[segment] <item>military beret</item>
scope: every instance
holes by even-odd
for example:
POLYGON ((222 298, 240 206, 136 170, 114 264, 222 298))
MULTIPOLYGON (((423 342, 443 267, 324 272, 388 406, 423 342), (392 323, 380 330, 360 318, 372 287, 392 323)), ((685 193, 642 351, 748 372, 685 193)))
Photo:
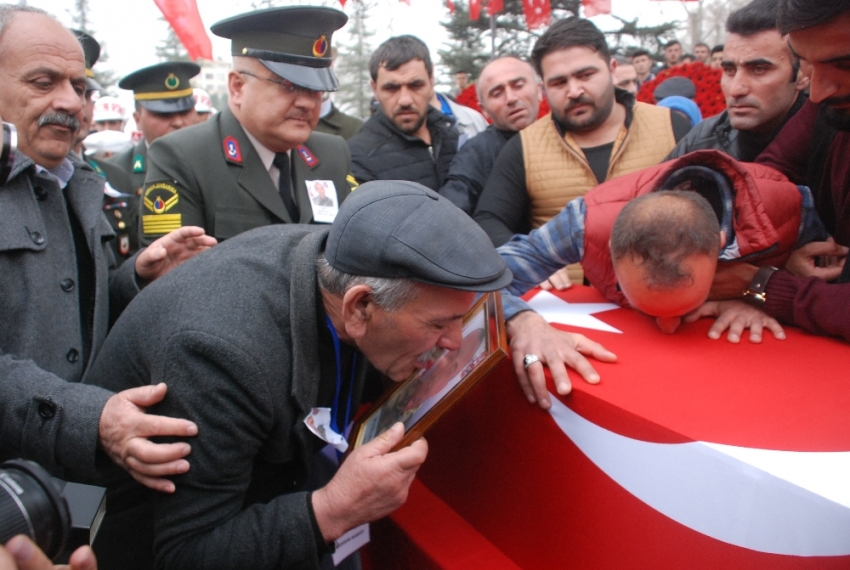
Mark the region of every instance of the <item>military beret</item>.
POLYGON ((385 278, 401 278, 453 289, 482 292, 497 290, 509 285, 513 276, 485 232, 466 214, 447 199, 419 184, 407 181, 373 181, 362 185, 343 202, 330 230, 325 251, 329 264, 337 270, 354 275, 385 278))
POLYGON ((200 67, 196 63, 181 61, 175 61, 156 64, 136 71, 122 78, 118 85, 120 88, 132 90, 137 103, 148 110, 159 113, 173 113, 185 111, 194 107, 195 103, 190 79, 200 72, 200 67))
POLYGON ((231 40, 231 54, 235 56, 254 57, 275 74, 299 86, 316 91, 337 91, 339 84, 331 68, 332 58, 331 35, 347 22, 347 16, 339 10, 323 7, 291 6, 258 10, 235 16, 218 22, 209 28, 214 34, 231 40))

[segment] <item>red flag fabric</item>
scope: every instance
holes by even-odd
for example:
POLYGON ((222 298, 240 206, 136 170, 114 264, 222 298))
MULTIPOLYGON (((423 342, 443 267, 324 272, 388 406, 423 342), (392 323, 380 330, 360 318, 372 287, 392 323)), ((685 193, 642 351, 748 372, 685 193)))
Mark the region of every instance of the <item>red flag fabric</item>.
POLYGON ((455 5, 453 1, 451 0, 446 0, 446 4, 448 8, 450 13, 453 14, 455 13, 455 5))
POLYGON ((344 8, 346 1, 347 0, 339 0, 340 3, 343 8, 344 8))
POLYGON ((503 5, 503 0, 489 0, 487 7, 487 11, 488 15, 493 16, 497 13, 503 10, 504 6, 503 5))
POLYGON ((549 0, 523 0, 523 9, 527 24, 528 29, 532 30, 548 24, 549 22, 551 10, 549 0))
POLYGON ((481 7, 480 0, 470 0, 469 5, 469 17, 471 21, 475 21, 479 19, 481 7))
POLYGON ((611 4, 611 0, 582 0, 582 5, 584 9, 584 17, 591 17, 602 14, 610 14, 612 10, 611 4))
POLYGON ((167 20, 186 49, 191 59, 196 60, 202 58, 212 60, 212 46, 201 18, 197 7, 196 0, 153 0, 167 20))

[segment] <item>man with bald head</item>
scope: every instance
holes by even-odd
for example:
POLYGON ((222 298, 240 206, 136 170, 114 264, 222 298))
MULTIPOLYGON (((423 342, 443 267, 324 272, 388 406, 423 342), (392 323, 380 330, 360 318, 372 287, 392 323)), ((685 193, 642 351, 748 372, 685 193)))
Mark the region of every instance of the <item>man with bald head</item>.
POLYGON ((142 286, 214 243, 197 228, 185 228, 162 238, 115 270, 109 242, 115 236, 102 212, 104 179, 71 152, 83 118, 87 84, 85 59, 78 39, 48 13, 26 6, 0 5, 0 115, 17 129, 18 149, 7 180, 0 180, 0 398, 0 460, 22 457, 36 461, 57 476, 95 478, 107 455, 145 485, 171 492, 174 484, 162 477, 187 471, 189 445, 154 444, 144 439, 151 435, 193 435, 198 429, 190 422, 145 415, 144 408, 160 401, 165 393, 165 384, 116 393, 80 383, 104 340, 110 324, 142 286))
POLYGON ((486 130, 469 140, 458 152, 451 165, 446 182, 440 190, 440 194, 446 197, 471 216, 482 190, 499 154, 509 139, 537 119, 541 95, 540 82, 531 65, 517 58, 508 56, 496 59, 488 64, 481 72, 477 85, 478 96, 483 114, 493 122, 486 130))
MULTIPOLYGON (((556 353, 532 339, 553 332, 519 297, 561 266, 580 262, 588 281, 610 300, 653 317, 663 333, 672 333, 700 309, 712 293, 716 269, 744 258, 760 266, 785 263, 793 249, 827 235, 814 210, 814 201, 808 189, 794 185, 771 169, 735 161, 720 151, 705 150, 606 182, 568 204, 556 217, 528 235, 518 235, 499 249, 515 279, 502 295, 512 353, 536 355, 542 363, 553 356, 563 360, 565 352, 556 353)), ((750 341, 759 343, 764 326, 781 339, 785 335, 776 321, 739 300, 726 302, 721 308, 735 311, 714 326, 708 336, 717 339, 728 326, 730 342, 739 342, 743 329, 750 327, 750 341)), ((514 362, 519 380, 530 401, 549 407, 542 367, 514 362)), ((572 365, 591 383, 599 378, 577 353, 600 355, 577 344, 572 365)), ((560 394, 569 391, 569 380, 551 371, 560 394)))

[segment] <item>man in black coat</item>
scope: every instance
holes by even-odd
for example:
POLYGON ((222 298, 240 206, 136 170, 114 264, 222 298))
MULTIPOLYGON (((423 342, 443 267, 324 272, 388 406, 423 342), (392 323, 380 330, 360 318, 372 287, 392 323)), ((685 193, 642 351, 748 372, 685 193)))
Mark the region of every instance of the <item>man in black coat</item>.
POLYGON ((429 105, 433 90, 433 66, 427 46, 420 40, 412 36, 397 36, 385 41, 373 54, 369 62, 372 90, 381 107, 348 142, 352 158, 352 173, 359 183, 375 180, 407 180, 417 182, 436 191, 445 183, 450 165, 457 151, 459 135, 452 119, 429 105))
POLYGON ((670 160, 700 149, 718 149, 740 161, 751 162, 766 148, 785 123, 796 114, 806 100, 804 92, 809 86, 809 78, 800 71, 799 58, 791 51, 785 38, 776 28, 777 0, 756 0, 731 14, 725 23, 728 34, 723 56, 721 85, 728 108, 719 115, 707 119, 696 125, 676 146, 664 160, 670 160))
POLYGON ((173 483, 161 477, 189 469, 183 457, 190 452, 188 444, 162 446, 146 441, 146 436, 169 434, 189 435, 197 429, 191 423, 144 414, 145 407, 159 401, 165 393, 164 385, 117 394, 80 383, 103 342, 111 323, 142 286, 215 242, 197 228, 183 228, 140 252, 116 270, 108 241, 115 237, 102 212, 104 180, 91 167, 69 154, 83 116, 86 70, 83 51, 75 36, 46 12, 26 6, 0 5, 3 28, 0 38, 0 114, 17 128, 18 152, 7 181, 0 188, 0 435, 0 460, 22 457, 39 462, 56 476, 95 477, 106 454, 144 484, 163 490, 173 489, 173 483))
MULTIPOLYGON (((311 493, 305 485, 308 468, 321 448, 334 440, 318 434, 342 433, 358 406, 365 383, 380 373, 395 381, 403 381, 443 351, 461 348, 463 318, 478 293, 500 289, 512 276, 482 230, 447 200, 415 183, 394 181, 367 183, 344 202, 332 226, 275 225, 240 234, 146 289, 119 319, 88 379, 111 390, 153 384, 168 377, 170 392, 156 412, 197 423, 189 473, 175 479, 176 492, 168 496, 157 494, 152 503, 158 569, 316 568, 332 542, 354 528, 387 515, 402 504, 414 475, 428 453, 424 439, 396 452, 389 452, 404 434, 400 424, 352 452, 329 481, 311 493), (312 431, 304 421, 314 408, 325 408, 331 421, 312 431), (129 374, 116 374, 117 363, 129 363, 129 374)), ((132 532, 138 532, 144 521, 135 521, 132 532)))
POLYGON ((446 183, 441 187, 439 192, 471 216, 499 154, 507 142, 518 132, 535 121, 538 116, 541 92, 540 83, 531 65, 517 58, 510 56, 493 60, 482 70, 477 85, 478 95, 484 115, 493 122, 488 128, 465 143, 458 152, 451 165, 446 183))

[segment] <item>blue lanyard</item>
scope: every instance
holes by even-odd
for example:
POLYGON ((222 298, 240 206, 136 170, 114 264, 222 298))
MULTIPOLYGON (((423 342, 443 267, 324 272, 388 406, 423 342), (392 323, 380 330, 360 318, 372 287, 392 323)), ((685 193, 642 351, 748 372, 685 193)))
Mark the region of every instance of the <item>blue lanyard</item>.
POLYGON ((350 420, 350 416, 357 361, 357 352, 355 351, 352 358, 351 374, 350 383, 345 415, 345 420, 341 430, 338 424, 337 418, 339 410, 339 400, 342 389, 341 374, 341 350, 339 337, 329 317, 326 314, 326 322, 332 337, 335 352, 336 368, 336 385, 332 410, 331 422, 331 426, 335 432, 341 435, 345 435, 343 430, 347 428, 350 420))

